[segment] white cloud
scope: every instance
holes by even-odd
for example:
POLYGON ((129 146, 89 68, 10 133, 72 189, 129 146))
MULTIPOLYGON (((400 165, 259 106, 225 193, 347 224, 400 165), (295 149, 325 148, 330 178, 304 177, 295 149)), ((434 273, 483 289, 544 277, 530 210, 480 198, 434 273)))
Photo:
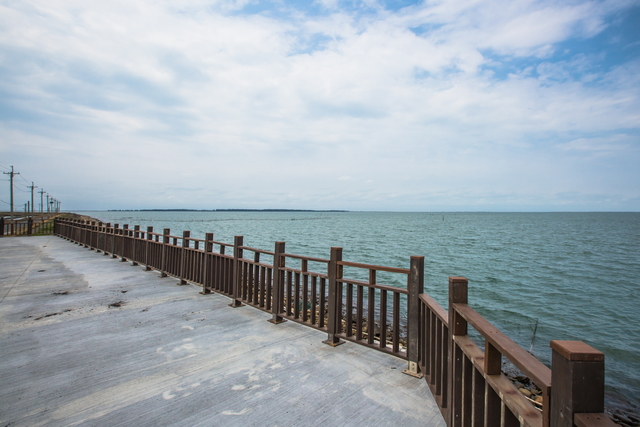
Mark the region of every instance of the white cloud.
POLYGON ((590 37, 604 30, 612 5, 588 2, 575 3, 462 1, 428 2, 392 13, 371 2, 364 13, 342 10, 337 2, 321 2, 327 14, 284 13, 242 14, 246 2, 154 1, 91 3, 60 0, 4 4, 0 19, 0 54, 5 82, 0 85, 12 114, 1 120, 2 157, 18 165, 22 158, 47 179, 57 173, 56 183, 80 207, 93 207, 99 200, 90 193, 72 191, 80 175, 95 188, 110 187, 112 207, 153 207, 156 195, 188 207, 230 207, 236 203, 267 207, 296 207, 370 209, 425 209, 433 197, 453 201, 468 198, 505 200, 497 194, 516 194, 526 187, 527 195, 508 197, 515 202, 539 198, 541 204, 553 202, 553 190, 579 193, 584 172, 578 157, 563 159, 559 153, 594 155, 584 140, 606 145, 616 134, 628 137, 599 162, 619 156, 638 156, 636 135, 640 115, 637 63, 624 63, 605 72, 597 68, 603 56, 577 55, 559 62, 550 57, 556 43, 575 37, 590 37), (513 66, 511 76, 497 77, 486 69, 513 66), (132 196, 118 203, 118 189, 132 196), (535 64, 517 65, 522 58, 535 64), (188 188, 198 188, 198 195, 198 199, 188 188))

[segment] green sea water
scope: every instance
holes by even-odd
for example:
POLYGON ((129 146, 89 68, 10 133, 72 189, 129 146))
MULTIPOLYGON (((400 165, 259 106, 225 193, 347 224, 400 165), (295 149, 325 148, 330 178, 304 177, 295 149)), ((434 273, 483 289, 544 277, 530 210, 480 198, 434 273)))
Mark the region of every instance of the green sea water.
MULTIPOLYGON (((169 227, 172 234, 181 236, 183 230, 190 230, 192 237, 201 238, 208 232, 214 232, 214 240, 232 243, 234 236, 242 235, 246 246, 272 250, 276 241, 285 241, 287 253, 328 258, 331 246, 343 247, 343 259, 356 262, 408 268, 410 255, 425 255, 425 290, 446 308, 448 276, 463 276, 469 279, 469 303, 486 318, 522 346, 548 365, 550 361, 549 340, 583 340, 606 354, 607 399, 608 405, 640 407, 640 213, 404 213, 382 212, 84 212, 105 222, 153 227, 156 232, 169 227)), ((406 286, 398 276, 389 275, 377 278, 379 282, 395 286, 406 286)))

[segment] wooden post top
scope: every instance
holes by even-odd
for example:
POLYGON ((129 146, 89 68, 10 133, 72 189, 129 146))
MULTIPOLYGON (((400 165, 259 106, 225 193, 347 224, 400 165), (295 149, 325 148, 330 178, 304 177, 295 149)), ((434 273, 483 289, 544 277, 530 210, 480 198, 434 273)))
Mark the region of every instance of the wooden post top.
POLYGON ((550 343, 550 347, 566 359, 572 361, 604 361, 605 357, 603 353, 581 341, 570 341, 552 340, 550 343))

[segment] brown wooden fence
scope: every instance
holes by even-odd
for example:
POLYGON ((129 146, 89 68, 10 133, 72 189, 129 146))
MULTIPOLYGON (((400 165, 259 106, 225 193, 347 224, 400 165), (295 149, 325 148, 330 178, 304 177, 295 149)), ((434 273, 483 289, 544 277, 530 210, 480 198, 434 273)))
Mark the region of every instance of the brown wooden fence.
POLYGON ((192 283, 201 286, 203 294, 218 292, 231 298, 230 306, 239 307, 246 304, 270 313, 275 324, 291 320, 328 333, 326 343, 333 346, 349 341, 402 358, 409 363, 405 373, 426 380, 449 427, 507 427, 516 426, 545 427, 582 427, 615 426, 604 413, 604 354, 579 341, 552 341, 552 369, 548 368, 476 312, 467 302, 468 280, 461 277, 449 277, 449 302, 447 311, 424 291, 424 256, 411 257, 408 269, 396 268, 343 261, 342 248, 331 248, 328 260, 286 253, 285 242, 276 242, 273 252, 244 246, 243 236, 236 236, 233 243, 218 242, 208 232, 203 239, 192 238, 187 230, 180 236, 171 235, 169 228, 158 234, 149 226, 144 232, 141 228, 56 218, 55 234, 98 252, 158 271, 164 276, 174 276, 183 284, 192 283), (509 360, 541 390, 541 402, 526 398, 502 371, 503 358, 509 360), (406 276, 407 288, 400 288, 378 283, 377 271, 406 276), (351 271, 364 271, 369 280, 357 280, 344 276, 345 266, 351 271), (470 325, 482 339, 477 343, 468 336, 470 325))
POLYGON ((51 219, 59 214, 47 213, 43 214, 37 213, 32 213, 20 215, 16 214, 6 214, 0 213, 0 237, 13 236, 23 236, 34 235, 53 234, 54 225, 51 219))

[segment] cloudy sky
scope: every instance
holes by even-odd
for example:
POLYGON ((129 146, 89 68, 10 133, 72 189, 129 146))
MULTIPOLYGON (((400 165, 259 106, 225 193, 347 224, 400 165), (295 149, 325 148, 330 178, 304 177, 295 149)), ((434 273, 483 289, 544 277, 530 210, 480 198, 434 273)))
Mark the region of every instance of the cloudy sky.
MULTIPOLYGON (((17 172, 16 206, 22 209, 32 182, 60 200, 64 209, 215 208, 282 208, 416 211, 460 210, 509 211, 640 211, 640 1, 437 0, 420 2, 397 0, 170 0, 0 0, 0 169, 6 173, 12 164, 17 172)), ((8 174, 0 177, 0 211, 9 208, 8 174)))

